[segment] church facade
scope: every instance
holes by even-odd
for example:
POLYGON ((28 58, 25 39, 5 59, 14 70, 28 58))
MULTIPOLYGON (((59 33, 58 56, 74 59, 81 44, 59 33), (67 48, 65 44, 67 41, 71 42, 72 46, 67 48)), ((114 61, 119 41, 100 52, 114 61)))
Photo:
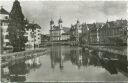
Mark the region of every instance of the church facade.
POLYGON ((69 29, 69 28, 63 27, 62 23, 63 24, 63 22, 61 18, 58 20, 58 26, 57 26, 54 24, 54 22, 51 18, 51 21, 50 21, 50 30, 49 31, 50 31, 50 41, 61 41, 61 40, 68 40, 70 37, 68 33, 69 30, 67 30, 67 29, 69 29), (66 29, 66 30, 65 30, 66 29))

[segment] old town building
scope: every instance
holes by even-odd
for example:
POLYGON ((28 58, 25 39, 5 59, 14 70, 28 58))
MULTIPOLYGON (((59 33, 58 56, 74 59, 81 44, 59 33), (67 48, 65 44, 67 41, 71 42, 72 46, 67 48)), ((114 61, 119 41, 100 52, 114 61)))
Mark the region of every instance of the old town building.
POLYGON ((82 28, 80 23, 78 19, 75 25, 71 25, 70 32, 70 40, 73 42, 78 43, 80 40, 80 38, 82 34, 82 28))
POLYGON ((89 44, 89 28, 87 24, 85 22, 84 24, 83 22, 82 26, 81 30, 82 28, 82 33, 81 40, 80 40, 82 44, 89 44))
POLYGON ((89 29, 89 35, 90 39, 89 37, 90 40, 90 44, 97 45, 99 44, 101 38, 100 37, 100 31, 99 33, 100 28, 104 27, 103 26, 103 23, 94 23, 89 27, 90 31, 89 29))
POLYGON ((26 31, 25 37, 26 36, 28 40, 26 44, 26 47, 30 48, 39 47, 39 46, 41 43, 41 27, 37 24, 33 23, 29 23, 27 26, 26 31))
POLYGON ((127 41, 126 38, 124 38, 126 34, 126 32, 127 20, 121 20, 123 19, 119 20, 113 21, 108 22, 108 20, 105 25, 100 29, 100 44, 109 45, 120 45, 128 43, 125 41, 127 41))
POLYGON ((58 26, 54 25, 54 22, 51 18, 50 25, 50 41, 53 41, 51 42, 56 41, 68 40, 69 38, 69 33, 68 35, 69 28, 65 27, 63 27, 62 23, 63 25, 63 22, 61 18, 58 20, 58 26))
POLYGON ((7 37, 8 33, 7 28, 8 30, 9 18, 9 12, 8 12, 2 7, 1 6, 0 13, 0 25, 2 29, 2 35, 3 47, 7 47, 9 45, 9 41, 7 37))

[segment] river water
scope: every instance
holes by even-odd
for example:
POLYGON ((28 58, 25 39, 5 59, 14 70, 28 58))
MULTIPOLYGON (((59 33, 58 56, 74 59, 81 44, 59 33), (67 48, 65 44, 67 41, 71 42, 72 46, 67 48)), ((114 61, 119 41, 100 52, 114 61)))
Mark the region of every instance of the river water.
POLYGON ((15 81, 19 82, 20 81, 29 82, 33 82, 52 81, 119 81, 128 81, 128 71, 127 62, 128 64, 127 57, 125 56, 112 54, 110 53, 95 51, 91 49, 85 48, 76 47, 66 46, 51 46, 46 48, 48 49, 46 54, 39 57, 28 60, 24 62, 19 63, 9 67, 2 69, 2 81, 15 81))

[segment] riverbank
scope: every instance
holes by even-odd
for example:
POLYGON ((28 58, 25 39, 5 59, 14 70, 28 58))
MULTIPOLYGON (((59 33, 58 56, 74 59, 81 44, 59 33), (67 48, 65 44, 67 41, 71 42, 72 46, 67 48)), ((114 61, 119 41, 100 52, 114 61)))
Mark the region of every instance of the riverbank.
POLYGON ((64 45, 77 46, 90 48, 96 50, 108 52, 116 54, 128 56, 127 53, 127 46, 119 46, 121 47, 117 46, 106 46, 92 45, 87 45, 83 44, 85 45, 73 44, 73 42, 62 42, 64 43, 60 42, 53 42, 51 43, 49 42, 43 46, 42 47, 54 45, 64 45))
POLYGON ((127 50, 126 49, 122 51, 120 50, 113 49, 109 47, 109 48, 102 46, 98 46, 86 45, 82 45, 82 47, 85 47, 90 48, 96 50, 107 52, 109 52, 115 54, 123 55, 127 56, 127 50))
POLYGON ((42 55, 42 51, 44 55, 47 50, 46 48, 36 48, 38 49, 24 51, 20 52, 11 53, 5 54, 1 56, 1 67, 4 67, 8 65, 12 65, 13 64, 21 61, 22 60, 30 59, 31 58, 36 57, 40 55, 40 52, 42 55))

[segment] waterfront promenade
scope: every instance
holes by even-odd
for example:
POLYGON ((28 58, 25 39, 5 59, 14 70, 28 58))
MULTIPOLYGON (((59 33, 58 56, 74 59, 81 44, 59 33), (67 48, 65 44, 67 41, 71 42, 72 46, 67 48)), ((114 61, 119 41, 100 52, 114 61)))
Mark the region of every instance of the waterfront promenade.
POLYGON ((103 46, 99 46, 87 45, 81 45, 84 47, 90 48, 96 50, 107 52, 115 54, 123 55, 127 56, 127 48, 123 50, 117 50, 109 47, 103 46))
POLYGON ((24 51, 21 52, 9 53, 1 55, 1 67, 4 67, 9 65, 10 66, 14 64, 28 59, 39 56, 41 52, 41 55, 44 55, 47 51, 47 49, 45 48, 36 48, 38 49, 24 51))

